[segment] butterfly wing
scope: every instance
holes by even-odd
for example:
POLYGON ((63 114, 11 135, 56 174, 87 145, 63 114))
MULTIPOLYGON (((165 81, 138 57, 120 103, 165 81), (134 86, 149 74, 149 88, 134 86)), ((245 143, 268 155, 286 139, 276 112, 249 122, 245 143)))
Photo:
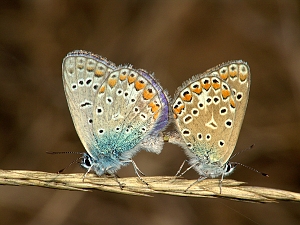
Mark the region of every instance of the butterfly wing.
MULTIPOLYGON (((233 92, 236 106, 235 122, 232 133, 229 140, 229 145, 234 149, 236 145, 245 114, 248 101, 250 88, 251 78, 250 69, 246 62, 239 60, 235 60, 219 65, 211 74, 219 77, 229 85, 233 92)), ((228 160, 231 154, 224 156, 224 160, 228 160)))
POLYGON ((102 57, 86 51, 77 50, 67 54, 63 61, 62 68, 64 88, 68 104, 75 128, 82 143, 85 147, 86 151, 90 153, 91 149, 94 149, 97 143, 93 133, 92 122, 93 116, 94 100, 95 96, 105 79, 112 70, 116 69, 115 65, 102 57))
POLYGON ((186 145, 187 154, 190 155, 189 151, 194 154, 192 156, 196 155, 199 161, 213 163, 217 163, 222 165, 226 162, 224 158, 232 153, 232 150, 229 141, 232 134, 235 121, 235 102, 230 88, 228 84, 217 77, 205 73, 204 75, 196 76, 182 85, 178 90, 172 107, 177 127, 186 145))
MULTIPOLYGON (((166 95, 161 87, 154 78, 145 71, 141 70, 136 70, 130 67, 121 67, 110 73, 105 82, 100 86, 96 96, 93 114, 94 121, 94 132, 98 146, 98 150, 92 154, 104 154, 102 155, 112 154, 116 156, 121 156, 124 152, 129 158, 139 150, 139 144, 147 137, 152 135, 157 136, 159 132, 168 124, 168 100, 166 95)), ((160 153, 163 144, 157 143, 161 148, 151 147, 146 150, 160 153)), ((162 137, 160 142, 163 142, 162 137)))

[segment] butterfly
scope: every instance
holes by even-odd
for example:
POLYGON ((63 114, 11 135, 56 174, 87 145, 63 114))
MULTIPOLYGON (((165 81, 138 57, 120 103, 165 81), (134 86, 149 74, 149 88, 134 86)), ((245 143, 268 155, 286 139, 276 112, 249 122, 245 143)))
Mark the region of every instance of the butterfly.
MULTIPOLYGON (((180 176, 192 168, 200 175, 199 179, 188 187, 189 188, 197 182, 207 178, 215 178, 221 176, 220 185, 220 189, 223 177, 231 174, 238 163, 233 163, 229 161, 236 145, 246 110, 249 94, 251 80, 250 69, 247 63, 241 60, 236 60, 224 63, 208 70, 204 73, 195 76, 191 79, 185 82, 179 87, 171 104, 176 131, 168 133, 167 138, 169 142, 180 145, 184 150, 189 159, 190 167, 184 172, 180 176)), ((177 174, 178 175, 183 166, 183 162, 177 174)))
POLYGON ((117 66, 105 58, 93 53, 81 50, 76 50, 67 54, 62 63, 63 84, 67 101, 76 131, 86 151, 81 158, 81 166, 87 169, 86 175, 89 171, 93 171, 99 176, 106 174, 115 175, 118 170, 123 166, 132 163, 136 174, 140 177, 139 172, 141 172, 132 159, 133 156, 142 149, 158 154, 161 152, 164 143, 162 132, 169 123, 169 113, 168 98, 167 94, 154 77, 143 69, 134 69, 131 65, 123 66, 117 66))

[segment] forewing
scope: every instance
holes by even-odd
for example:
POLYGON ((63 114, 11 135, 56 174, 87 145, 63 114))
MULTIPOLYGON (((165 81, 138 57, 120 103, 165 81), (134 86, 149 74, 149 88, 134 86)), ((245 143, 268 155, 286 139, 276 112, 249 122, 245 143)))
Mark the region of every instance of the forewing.
POLYGON ((230 61, 222 64, 215 68, 211 69, 211 72, 207 72, 210 75, 219 77, 229 85, 234 95, 235 102, 236 106, 235 119, 235 123, 233 129, 231 137, 230 135, 229 143, 233 150, 235 148, 239 135, 243 121, 246 110, 249 97, 251 78, 250 69, 247 63, 241 60, 230 61))
POLYGON ((130 67, 123 67, 114 71, 107 77, 105 82, 100 87, 97 94, 93 113, 94 133, 96 137, 99 150, 102 154, 106 154, 110 152, 115 155, 119 155, 136 147, 147 135, 151 135, 154 130, 158 132, 164 128, 168 122, 168 109, 167 98, 162 89, 158 84, 156 80, 146 72, 142 70, 136 70, 130 67))
POLYGON ((75 128, 81 141, 88 152, 95 147, 96 141, 93 132, 92 124, 94 103, 94 99, 100 87, 111 70, 116 69, 114 64, 102 57, 86 51, 77 50, 69 53, 63 60, 62 68, 64 87, 68 104, 75 128))
POLYGON ((175 122, 180 133, 189 150, 203 161, 217 162, 223 165, 231 154, 233 150, 230 144, 230 138, 232 134, 235 123, 235 114, 236 110, 234 97, 228 84, 217 77, 205 74, 201 76, 196 76, 185 83, 178 89, 173 106, 172 104, 175 122))

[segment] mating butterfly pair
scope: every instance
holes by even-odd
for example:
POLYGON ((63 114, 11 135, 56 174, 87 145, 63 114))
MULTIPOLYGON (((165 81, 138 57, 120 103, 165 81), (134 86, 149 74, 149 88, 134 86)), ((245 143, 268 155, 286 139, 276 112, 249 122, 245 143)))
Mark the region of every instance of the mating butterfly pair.
POLYGON ((166 92, 152 75, 141 69, 135 69, 130 66, 119 66, 96 54, 80 50, 68 53, 63 62, 62 69, 65 92, 72 118, 79 137, 87 152, 83 154, 81 164, 88 172, 93 171, 100 176, 104 174, 114 175, 122 166, 132 163, 136 174, 140 177, 138 168, 132 158, 138 151, 142 149, 159 154, 163 148, 164 140, 182 146, 189 158, 189 163, 200 175, 198 181, 207 178, 212 178, 226 175, 233 171, 236 164, 228 161, 235 147, 243 120, 249 95, 250 81, 250 71, 247 63, 240 60, 227 62, 220 65, 192 78, 179 87, 171 104, 166 92), (164 135, 162 132, 170 121, 174 122, 177 130, 164 135))

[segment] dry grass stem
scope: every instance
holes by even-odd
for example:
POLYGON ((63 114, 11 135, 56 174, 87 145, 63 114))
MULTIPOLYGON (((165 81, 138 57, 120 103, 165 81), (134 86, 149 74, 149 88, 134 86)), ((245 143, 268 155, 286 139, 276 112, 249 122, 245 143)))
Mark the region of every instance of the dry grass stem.
POLYGON ((190 197, 204 197, 213 198, 220 197, 235 200, 264 203, 269 202, 275 202, 280 200, 300 202, 300 193, 293 192, 269 188, 249 186, 245 186, 245 183, 229 179, 224 179, 222 186, 222 192, 220 195, 219 180, 217 179, 207 179, 198 183, 185 192, 186 188, 195 180, 188 180, 180 178, 174 179, 174 177, 161 176, 153 177, 143 177, 143 180, 150 184, 147 186, 136 177, 118 178, 118 180, 123 186, 122 190, 114 178, 106 177, 99 177, 93 174, 88 174, 83 182, 83 173, 73 174, 60 174, 35 171, 13 170, 0 170, 0 184, 7 185, 22 186, 22 185, 76 191, 84 191, 99 190, 123 194, 145 196, 151 196, 151 194, 163 194, 190 197))

